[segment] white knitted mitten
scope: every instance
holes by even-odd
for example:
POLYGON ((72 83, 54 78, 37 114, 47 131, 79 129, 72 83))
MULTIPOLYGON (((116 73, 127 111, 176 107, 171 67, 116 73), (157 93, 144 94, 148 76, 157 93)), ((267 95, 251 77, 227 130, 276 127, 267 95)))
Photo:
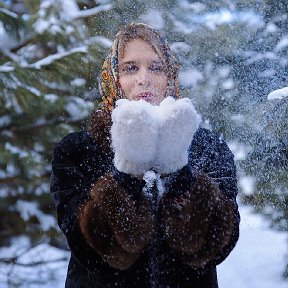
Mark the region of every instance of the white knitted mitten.
POLYGON ((166 174, 174 172, 184 167, 188 162, 188 150, 194 134, 199 126, 201 119, 191 101, 189 98, 184 98, 177 100, 171 97, 167 97, 160 103, 159 110, 156 114, 158 117, 158 139, 156 156, 153 162, 153 167, 157 172, 166 174))
POLYGON ((126 99, 123 99, 116 102, 117 107, 112 112, 112 121, 113 123, 111 129, 112 146, 115 153, 114 160, 114 164, 117 169, 122 172, 134 175, 139 175, 143 174, 152 167, 152 162, 155 157, 157 140, 157 119, 154 118, 151 112, 152 105, 142 100, 136 101, 130 101, 126 99))

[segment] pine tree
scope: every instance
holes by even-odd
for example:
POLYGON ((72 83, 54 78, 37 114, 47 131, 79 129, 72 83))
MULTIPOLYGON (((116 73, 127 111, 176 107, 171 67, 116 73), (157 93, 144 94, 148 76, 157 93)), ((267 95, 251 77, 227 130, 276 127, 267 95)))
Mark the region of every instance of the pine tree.
MULTIPOLYGON (((9 247, 18 239, 25 237, 27 249, 40 242, 44 242, 59 247, 65 248, 65 242, 58 229, 55 214, 55 209, 49 194, 49 180, 51 172, 51 160, 53 145, 68 133, 85 127, 87 115, 99 99, 99 95, 96 78, 107 46, 107 39, 103 37, 89 38, 88 31, 85 25, 85 19, 110 9, 108 5, 98 5, 97 9, 81 10, 75 1, 44 1, 32 1, 0 3, 0 121, 0 131, 1 135, 0 146, 0 214, 1 218, 0 229, 0 247, 9 247)), ((11 255, 11 261, 5 259, 5 263, 12 263, 17 264, 17 255, 11 255)), ((18 285, 24 279, 12 276, 13 285, 18 285)))
MULTIPOLYGON (((255 76, 252 78, 254 82, 250 92, 254 91, 258 98, 255 102, 251 101, 249 112, 252 112, 247 115, 247 120, 250 124, 250 138, 248 142, 253 148, 244 166, 259 180, 257 191, 265 198, 265 192, 268 196, 277 193, 279 185, 284 187, 287 180, 285 177, 280 181, 281 176, 281 171, 287 167, 287 98, 283 99, 267 100, 268 94, 274 90, 287 86, 288 73, 287 68, 288 63, 287 52, 288 46, 287 42, 288 36, 287 23, 288 8, 284 1, 278 1, 277 5, 271 6, 271 1, 267 1, 263 14, 266 16, 264 25, 258 36, 251 41, 249 47, 251 50, 246 59, 247 63, 245 69, 250 71, 255 76), (263 183, 270 180, 270 189, 263 183), (269 165, 262 165, 268 161, 269 165), (268 174, 271 168, 271 175, 268 174), (276 174, 279 169, 279 175, 276 174), (253 163, 249 164, 252 159, 253 163), (286 9, 281 8, 286 7, 286 9)), ((282 221, 281 229, 287 230, 287 218, 285 223, 282 221)), ((277 210, 277 206, 273 207, 277 210)))

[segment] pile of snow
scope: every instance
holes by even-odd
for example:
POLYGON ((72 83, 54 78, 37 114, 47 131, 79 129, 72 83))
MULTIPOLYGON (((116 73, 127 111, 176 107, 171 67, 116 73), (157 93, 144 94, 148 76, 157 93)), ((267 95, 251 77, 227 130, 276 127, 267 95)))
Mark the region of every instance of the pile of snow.
POLYGON ((202 73, 196 69, 190 68, 186 69, 179 72, 179 81, 182 86, 187 87, 196 87, 198 83, 204 79, 204 77, 202 73))
POLYGON ((35 217, 37 218, 42 231, 48 231, 49 229, 57 226, 57 224, 54 217, 51 215, 43 213, 39 208, 39 203, 35 201, 26 201, 18 199, 16 203, 16 208, 19 213, 20 213, 21 217, 24 221, 27 221, 34 216, 35 217))
POLYGON ((70 115, 70 119, 76 121, 83 119, 88 116, 91 110, 94 106, 94 105, 92 102, 86 101, 83 99, 79 97, 75 96, 70 96, 69 98, 69 102, 66 104, 64 108, 66 112, 70 115))
MULTIPOLYGON (((5 51, 9 51, 9 49, 13 47, 16 43, 16 40, 11 37, 4 27, 3 23, 1 21, 0 24, 0 41, 1 45, 0 46, 0 50, 5 51)), ((3 8, 1 9, 0 7, 0 10, 3 14, 3 8)), ((5 11, 10 11, 5 9, 5 11)), ((3 70, 5 69, 3 68, 2 68, 3 70)), ((2 72, 1 69, 0 71, 2 72)), ((8 68, 9 70, 9 67, 8 68)))
POLYGON ((41 69, 43 65, 44 66, 47 66, 52 64, 53 62, 63 58, 71 55, 75 53, 87 53, 88 49, 86 46, 81 46, 83 47, 78 47, 74 48, 69 51, 66 51, 50 55, 34 63, 30 64, 23 64, 22 67, 33 68, 37 69, 41 69))
POLYGON ((113 7, 113 5, 111 4, 106 4, 104 5, 100 5, 89 9, 81 10, 80 10, 76 13, 75 11, 73 14, 71 18, 72 18, 71 20, 79 18, 89 17, 90 16, 94 16, 99 13, 102 12, 108 11, 112 9, 113 7))
POLYGON ((275 48, 275 51, 278 52, 287 48, 288 46, 288 36, 284 36, 277 44, 275 48))
POLYGON ((67 271, 69 252, 58 249, 47 244, 40 244, 33 248, 30 248, 30 242, 28 238, 24 237, 20 237, 15 240, 10 247, 4 247, 0 249, 0 287, 18 287, 22 288, 26 287, 35 288, 52 288, 50 287, 59 288, 64 287, 64 283, 67 271), (11 259, 11 257, 17 257, 16 263, 4 263, 1 260, 7 259, 11 259))
POLYGON ((165 23, 163 17, 162 12, 157 9, 148 9, 146 13, 140 17, 141 21, 150 25, 156 29, 163 29, 165 25, 165 23))
POLYGON ((173 97, 169 96, 164 99, 159 105, 153 105, 155 100, 154 96, 148 96, 151 104, 141 99, 138 101, 130 101, 127 99, 121 99, 116 102, 116 107, 112 113, 112 122, 111 133, 112 145, 115 151, 114 164, 119 171, 130 174, 140 175, 152 167, 160 173, 168 174, 178 170, 185 166, 188 162, 188 156, 187 151, 194 135, 199 126, 201 119, 189 98, 183 98, 176 101, 173 97))
POLYGON ((268 94, 267 100, 282 99, 286 98, 287 96, 288 98, 288 87, 284 87, 284 88, 272 91, 269 95, 268 94))
POLYGON ((224 262, 217 267, 218 275, 219 287, 224 288, 275 288, 288 288, 288 283, 281 276, 285 267, 287 259, 287 233, 283 232, 274 231, 269 228, 269 223, 261 216, 252 213, 252 207, 240 206, 241 219, 240 232, 240 238, 235 248, 224 262))
POLYGON ((252 11, 231 10, 225 9, 219 9, 215 11, 204 13, 208 6, 202 5, 197 7, 192 5, 186 1, 182 1, 182 4, 180 1, 181 8, 187 10, 194 10, 195 12, 191 12, 188 16, 185 22, 174 19, 174 27, 175 31, 182 33, 188 34, 192 33, 201 25, 208 27, 211 30, 216 30, 218 26, 225 25, 235 24, 240 23, 246 24, 251 29, 256 30, 264 26, 264 22, 259 15, 252 11))

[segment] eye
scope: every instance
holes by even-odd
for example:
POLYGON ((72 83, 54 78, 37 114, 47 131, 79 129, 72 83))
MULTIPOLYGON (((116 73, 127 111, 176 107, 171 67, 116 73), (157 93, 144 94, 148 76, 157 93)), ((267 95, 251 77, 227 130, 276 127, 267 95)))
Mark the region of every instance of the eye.
POLYGON ((151 63, 150 67, 149 68, 152 72, 161 73, 165 72, 165 65, 161 62, 157 62, 155 63, 151 63))
POLYGON ((125 73, 127 74, 136 72, 138 70, 138 66, 134 64, 126 64, 121 68, 121 72, 125 74, 125 73))

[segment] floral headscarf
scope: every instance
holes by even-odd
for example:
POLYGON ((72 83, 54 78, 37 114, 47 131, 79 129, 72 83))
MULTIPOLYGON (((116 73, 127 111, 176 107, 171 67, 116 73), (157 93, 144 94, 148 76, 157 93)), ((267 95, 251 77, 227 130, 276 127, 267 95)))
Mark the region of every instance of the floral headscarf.
POLYGON ((103 109, 110 111, 115 107, 115 102, 119 99, 125 98, 124 93, 120 85, 119 80, 118 62, 119 56, 119 47, 122 42, 123 35, 123 31, 132 30, 140 27, 146 30, 147 34, 151 34, 152 35, 159 40, 160 45, 152 40, 152 47, 159 56, 164 61, 167 66, 167 77, 168 75, 167 88, 165 97, 170 96, 175 98, 179 98, 178 77, 178 66, 166 41, 151 27, 145 24, 139 23, 131 23, 118 32, 108 55, 105 60, 103 64, 101 73, 99 79, 100 90, 101 96, 103 103, 103 109))

